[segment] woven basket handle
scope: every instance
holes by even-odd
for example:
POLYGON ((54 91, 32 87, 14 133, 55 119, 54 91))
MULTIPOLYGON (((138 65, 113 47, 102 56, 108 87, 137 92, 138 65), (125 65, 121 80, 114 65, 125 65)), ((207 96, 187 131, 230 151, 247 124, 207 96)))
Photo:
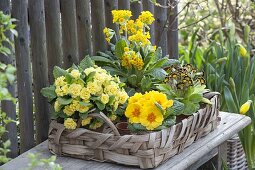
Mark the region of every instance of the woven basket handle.
POLYGON ((114 135, 119 136, 120 136, 120 134, 116 127, 115 126, 112 122, 104 113, 100 112, 99 114, 97 113, 88 114, 90 115, 88 116, 94 117, 101 118, 112 130, 114 134, 114 135))

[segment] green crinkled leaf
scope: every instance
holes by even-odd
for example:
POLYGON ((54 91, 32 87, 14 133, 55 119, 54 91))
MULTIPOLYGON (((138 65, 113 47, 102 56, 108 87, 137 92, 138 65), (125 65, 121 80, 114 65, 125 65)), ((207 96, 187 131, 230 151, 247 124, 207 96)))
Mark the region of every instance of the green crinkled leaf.
POLYGON ((129 84, 133 85, 131 86, 136 86, 137 84, 137 76, 133 74, 129 76, 127 80, 129 84))
POLYGON ((108 104, 111 105, 113 104, 115 97, 114 95, 110 95, 109 97, 109 101, 108 104))
POLYGON ((164 57, 166 58, 163 58, 159 60, 158 59, 155 63, 150 66, 149 65, 150 70, 154 69, 155 68, 161 68, 168 60, 168 58, 164 57))
POLYGON ((67 73, 65 76, 65 78, 68 84, 69 83, 70 84, 72 82, 73 78, 70 73, 67 73))
POLYGON ((57 99, 60 104, 63 105, 67 105, 71 103, 73 99, 71 98, 58 97, 57 99))
POLYGON ((190 99, 188 100, 194 103, 198 103, 203 99, 203 95, 199 93, 194 94, 190 95, 188 99, 190 99))
POLYGON ((110 64, 114 63, 113 62, 113 61, 105 57, 99 56, 93 56, 91 59, 96 62, 100 62, 110 64))
POLYGON ((120 39, 116 44, 115 49, 115 53, 118 58, 121 58, 124 52, 124 47, 128 46, 127 45, 125 40, 124 39, 120 39))
POLYGON ((165 62, 162 66, 162 68, 168 67, 172 65, 176 65, 180 64, 179 60, 173 59, 168 59, 167 62, 165 62))
POLYGON ((83 102, 81 101, 79 102, 81 106, 89 106, 90 107, 94 105, 88 102, 83 102))
POLYGON ((176 117, 175 116, 171 116, 170 118, 164 120, 162 125, 168 127, 169 127, 175 124, 176 122, 176 117))
POLYGON ((186 115, 190 115, 194 113, 199 109, 200 105, 197 103, 195 103, 185 100, 182 102, 184 103, 184 107, 183 114, 186 115))
POLYGON ((168 108, 167 109, 166 114, 163 116, 166 118, 170 116, 181 115, 183 113, 185 105, 184 107, 184 104, 176 100, 174 100, 173 106, 168 108))
POLYGON ((88 112, 84 112, 86 113, 79 113, 79 116, 83 119, 87 118, 88 114, 88 112))
POLYGON ((105 104, 104 104, 99 101, 95 101, 96 106, 97 104, 98 109, 102 111, 103 110, 105 109, 105 104))
POLYGON ((53 70, 53 75, 55 79, 61 76, 65 76, 68 72, 65 70, 57 66, 55 66, 53 70))
POLYGON ((155 61, 156 61, 162 58, 162 51, 161 47, 158 47, 155 52, 155 61))
POLYGON ((158 90, 166 94, 168 98, 171 98, 169 99, 174 98, 176 97, 176 95, 169 85, 167 84, 158 84, 156 87, 158 90))
POLYGON ((55 86, 51 85, 50 87, 46 87, 42 89, 41 88, 41 93, 44 97, 48 98, 49 101, 51 101, 57 97, 55 91, 55 86))
POLYGON ((140 124, 136 123, 130 124, 129 122, 128 127, 128 129, 133 132, 142 131, 146 131, 147 129, 143 126, 140 124))
POLYGON ((93 80, 94 76, 96 73, 94 70, 93 72, 89 73, 87 77, 86 78, 86 83, 87 83, 93 80))
POLYGON ((88 56, 84 56, 86 57, 80 62, 79 67, 83 69, 84 70, 87 68, 95 66, 94 65, 94 63, 89 55, 86 55, 88 56))
POLYGON ((159 80, 163 81, 165 78, 167 74, 165 70, 161 68, 156 68, 152 70, 151 70, 149 74, 150 75, 156 79, 159 80))
POLYGON ((151 88, 152 83, 151 78, 147 77, 143 77, 141 81, 141 88, 143 92, 150 90, 151 88))

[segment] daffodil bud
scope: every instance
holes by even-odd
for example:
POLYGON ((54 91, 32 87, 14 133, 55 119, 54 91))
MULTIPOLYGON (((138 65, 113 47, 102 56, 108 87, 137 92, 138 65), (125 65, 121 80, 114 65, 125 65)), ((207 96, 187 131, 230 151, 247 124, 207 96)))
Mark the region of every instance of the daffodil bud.
POLYGON ((241 46, 239 48, 239 52, 242 58, 243 56, 244 58, 247 57, 247 51, 242 45, 238 45, 241 46))
POLYGON ((251 103, 252 103, 252 100, 248 100, 247 102, 243 104, 240 108, 240 114, 244 114, 243 115, 247 113, 249 111, 251 103))

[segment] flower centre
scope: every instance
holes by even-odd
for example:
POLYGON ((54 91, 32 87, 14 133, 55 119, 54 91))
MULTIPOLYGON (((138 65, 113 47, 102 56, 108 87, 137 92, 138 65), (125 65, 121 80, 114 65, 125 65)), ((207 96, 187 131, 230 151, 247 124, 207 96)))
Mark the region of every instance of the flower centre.
POLYGON ((156 117, 154 113, 153 112, 151 113, 147 116, 147 120, 151 123, 155 121, 156 117))
POLYGON ((137 108, 135 108, 135 109, 132 113, 134 117, 139 117, 140 113, 140 110, 137 108))

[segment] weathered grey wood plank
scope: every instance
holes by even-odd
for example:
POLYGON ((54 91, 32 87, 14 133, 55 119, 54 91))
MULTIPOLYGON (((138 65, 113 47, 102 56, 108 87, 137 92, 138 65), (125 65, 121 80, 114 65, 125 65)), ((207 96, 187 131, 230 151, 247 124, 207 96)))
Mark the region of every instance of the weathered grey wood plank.
POLYGON ((126 9, 130 9, 130 0, 118 0, 118 9, 122 9, 120 10, 126 9))
POLYGON ((134 19, 137 19, 143 9, 143 7, 141 1, 138 1, 130 3, 130 8, 132 12, 132 16, 133 14, 132 18, 134 19))
MULTIPOLYGON (((230 138, 231 136, 239 131, 246 126, 251 122, 250 118, 242 115, 230 113, 221 112, 220 115, 222 119, 220 124, 217 129, 216 129, 205 137, 198 140, 191 146, 187 148, 181 153, 175 156, 168 161, 162 165, 154 169, 171 169, 176 170, 176 169, 180 170, 185 169, 199 160, 207 154, 210 154, 213 149, 217 147, 224 141, 230 138)), ((101 169, 118 170, 126 169, 130 170, 133 169, 137 169, 139 168, 125 166, 109 163, 103 163, 91 161, 86 161, 78 159, 71 158, 65 157, 57 157, 56 162, 62 166, 64 170, 73 169, 71 170, 80 169, 87 169, 94 170, 101 169)), ((41 144, 15 159, 9 162, 1 167, 5 170, 11 170, 17 167, 21 168, 25 167, 29 160, 26 157, 29 152, 36 153, 41 153, 42 157, 47 158, 51 156, 51 155, 47 148, 47 140, 41 144)), ((215 154, 211 154, 213 156, 215 154)))
POLYGON ((173 58, 178 59, 178 15, 177 17, 178 9, 178 2, 177 2, 174 0, 170 0, 172 7, 168 9, 168 23, 167 34, 168 52, 170 58, 173 58))
POLYGON ((105 51, 106 49, 106 43, 105 36, 103 32, 103 30, 105 27, 105 18, 104 14, 105 14, 104 0, 92 0, 91 3, 91 9, 92 22, 92 27, 93 33, 92 31, 93 43, 93 53, 96 54, 96 52, 101 51, 105 51))
MULTIPOLYGON (((143 11, 150 11, 153 15, 154 13, 154 5, 151 1, 147 0, 143 0, 142 2, 143 6, 143 11)), ((150 32, 151 38, 150 40, 153 45, 155 45, 155 20, 150 27, 150 32)))
POLYGON ((33 74, 34 96, 35 106, 36 128, 36 143, 40 143, 46 139, 47 139, 49 123, 49 109, 47 99, 41 95, 40 90, 44 87, 48 86, 48 65, 47 60, 46 39, 45 16, 44 5, 44 1, 33 0, 29 0, 29 19, 31 39, 32 63, 33 74))
POLYGON ((28 15, 27 11, 28 7, 28 0, 24 0, 22 1, 13 1, 12 8, 13 6, 12 13, 13 17, 18 20, 18 24, 16 28, 18 35, 15 39, 15 50, 17 74, 17 78, 19 109, 19 114, 20 126, 19 124, 20 132, 20 152, 23 153, 31 148, 35 145, 34 140, 34 133, 33 110, 32 86, 31 63, 29 49, 29 38, 28 19, 28 15))
POLYGON ((45 10, 46 30, 47 49, 48 65, 48 72, 49 82, 53 84, 54 78, 52 73, 55 65, 60 66, 62 66, 63 55, 62 50, 62 41, 60 15, 60 5, 59 0, 46 0, 44 1, 45 5, 45 10))
POLYGON ((73 63, 77 64, 79 60, 78 53, 78 49, 77 30, 76 11, 76 5, 75 0, 60 0, 60 5, 62 25, 62 38, 63 58, 63 62, 64 60, 63 66, 66 68, 70 67, 73 63))
MULTIPOLYGON (((17 156, 18 155, 18 151, 17 132, 17 128, 16 123, 12 122, 7 125, 6 128, 8 132, 3 136, 4 140, 8 140, 8 138, 11 142, 10 150, 11 148, 11 150, 8 156, 13 158, 17 156)), ((15 107, 16 107, 14 103, 10 101, 2 101, 1 104, 2 111, 6 113, 8 117, 9 117, 14 120, 16 120, 16 111, 15 107)), ((11 13, 11 5, 9 0, 2 0, 0 4, 0 10, 3 11, 4 14, 6 14, 10 15, 11 13)), ((6 64, 10 64, 15 65, 15 58, 13 54, 13 53, 5 57, 5 55, 0 53, 0 62, 2 62, 6 64)), ((15 85, 8 84, 7 89, 8 87, 8 90, 13 97, 15 97, 15 93, 16 87, 15 85)), ((13 40, 13 35, 9 31, 5 33, 6 37, 7 37, 11 40, 13 40)), ((12 52, 13 52, 12 47, 8 44, 5 45, 10 48, 12 52)))
MULTIPOLYGON (((167 47, 167 30, 165 26, 166 26, 167 16, 167 10, 168 9, 164 8, 158 6, 155 6, 154 10, 155 14, 155 44, 160 47, 162 48, 162 53, 164 57, 167 53, 168 52, 167 47)), ((157 2, 161 4, 162 5, 166 5, 167 0, 158 0, 157 2)))
POLYGON ((76 0, 76 10, 77 26, 78 42, 79 60, 82 60, 85 56, 86 55, 91 55, 92 53, 92 44, 91 19, 90 11, 91 11, 90 5, 90 1, 88 0, 76 0))

